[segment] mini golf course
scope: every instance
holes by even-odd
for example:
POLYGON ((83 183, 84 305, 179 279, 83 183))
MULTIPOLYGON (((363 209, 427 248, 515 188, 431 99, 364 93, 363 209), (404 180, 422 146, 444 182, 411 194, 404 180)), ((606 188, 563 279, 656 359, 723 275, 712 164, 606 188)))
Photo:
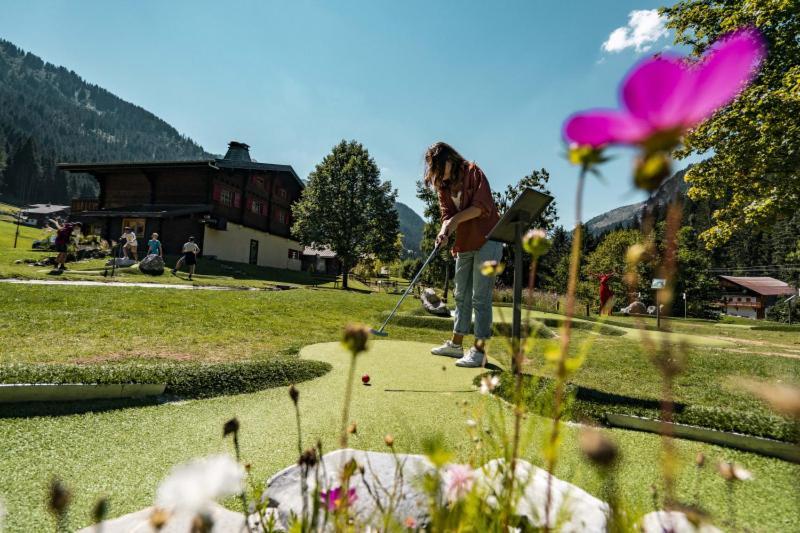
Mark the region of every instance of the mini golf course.
MULTIPOLYGON (((230 450, 230 443, 222 438, 222 424, 234 415, 240 419, 243 460, 252 464, 255 479, 263 479, 297 460, 297 441, 294 412, 285 386, 254 393, 54 417, 6 419, 0 420, 0 472, 0 491, 7 507, 6 531, 48 530, 52 523, 44 505, 47 483, 56 474, 73 490, 74 498, 69 522, 74 528, 90 523, 90 510, 97 496, 109 496, 111 517, 135 511, 151 504, 159 481, 167 474, 172 465, 199 456, 230 450)), ((398 451, 419 453, 423 438, 439 434, 453 451, 455 460, 468 460, 474 448, 467 434, 466 421, 491 403, 507 415, 511 412, 504 404, 479 394, 472 382, 482 370, 456 368, 453 359, 431 356, 429 344, 379 339, 357 361, 356 375, 370 374, 371 387, 356 382, 350 416, 358 425, 357 434, 351 436, 350 444, 353 448, 383 450, 385 434, 393 434, 398 451)), ((717 517, 729 514, 727 487, 710 465, 699 472, 692 464, 697 451, 704 451, 712 465, 717 459, 736 460, 752 471, 756 480, 741 485, 730 497, 736 511, 737 526, 760 530, 789 530, 800 521, 800 511, 793 491, 800 472, 800 466, 752 454, 688 441, 677 441, 677 449, 686 466, 682 469, 677 488, 686 501, 702 493, 702 505, 717 517)), ((343 392, 350 357, 337 342, 305 346, 299 357, 329 362, 333 369, 326 375, 298 385, 302 418, 303 446, 310 446, 320 438, 326 451, 336 448, 343 392)), ((651 510, 649 485, 658 483, 660 439, 655 435, 614 429, 610 434, 619 442, 624 459, 619 474, 619 487, 634 511, 644 513, 651 510)), ((562 456, 556 475, 600 495, 600 479, 577 451, 575 424, 569 424, 565 432, 562 456)), ((538 447, 552 421, 531 415, 526 422, 534 433, 525 457, 540 465, 538 447)))

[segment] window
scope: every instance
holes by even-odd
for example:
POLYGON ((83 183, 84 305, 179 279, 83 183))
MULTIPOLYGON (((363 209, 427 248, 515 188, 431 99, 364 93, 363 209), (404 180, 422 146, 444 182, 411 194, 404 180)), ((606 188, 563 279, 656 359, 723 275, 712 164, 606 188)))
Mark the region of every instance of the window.
POLYGON ((122 224, 122 230, 123 232, 125 227, 130 227, 134 232, 138 238, 144 238, 145 234, 145 227, 146 219, 142 218, 124 218, 122 224))
POLYGON ((287 199, 288 195, 286 190, 282 188, 279 188, 277 191, 277 196, 281 199, 287 199))
POLYGON ((277 208, 275 210, 275 218, 277 222, 281 224, 285 224, 287 223, 286 218, 286 213, 283 209, 277 208))
POLYGON ((300 258, 300 254, 299 250, 288 249, 288 258, 291 260, 299 260, 300 258))
POLYGON ((250 210, 253 213, 261 215, 265 206, 264 207, 264 203, 260 200, 254 199, 251 202, 250 210))
POLYGON ((265 183, 264 181, 264 177, 259 175, 252 175, 251 178, 251 184, 256 187, 263 188, 264 188, 265 183))
POLYGON ((234 194, 231 189, 223 188, 220 192, 220 203, 225 206, 232 207, 234 202, 234 194))

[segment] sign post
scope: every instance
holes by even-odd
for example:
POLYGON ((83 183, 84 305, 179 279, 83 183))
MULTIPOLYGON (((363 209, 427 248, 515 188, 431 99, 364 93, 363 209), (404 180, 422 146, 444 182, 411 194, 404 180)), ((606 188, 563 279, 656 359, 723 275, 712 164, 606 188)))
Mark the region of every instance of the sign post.
POLYGON ((657 329, 660 329, 660 315, 659 290, 666 288, 666 279, 658 278, 653 278, 651 285, 651 289, 655 290, 655 302, 657 322, 657 329))
POLYGON ((522 241, 523 233, 554 199, 550 196, 530 189, 524 189, 491 231, 487 238, 493 241, 505 243, 513 247, 514 261, 512 330, 512 370, 515 374, 521 371, 517 364, 517 357, 521 344, 521 315, 523 280, 522 241))
POLYGON ((683 291, 682 295, 684 303, 684 318, 686 319, 688 318, 687 299, 687 293, 683 291))

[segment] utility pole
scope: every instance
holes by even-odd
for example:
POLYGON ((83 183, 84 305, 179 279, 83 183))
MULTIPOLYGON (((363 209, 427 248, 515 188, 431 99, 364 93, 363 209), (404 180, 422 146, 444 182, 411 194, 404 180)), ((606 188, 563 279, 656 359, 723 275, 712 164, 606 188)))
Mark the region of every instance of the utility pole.
POLYGON ((20 209, 17 213, 16 228, 14 242, 14 246, 12 246, 16 249, 17 248, 17 244, 20 227, 20 223, 22 210, 20 209))

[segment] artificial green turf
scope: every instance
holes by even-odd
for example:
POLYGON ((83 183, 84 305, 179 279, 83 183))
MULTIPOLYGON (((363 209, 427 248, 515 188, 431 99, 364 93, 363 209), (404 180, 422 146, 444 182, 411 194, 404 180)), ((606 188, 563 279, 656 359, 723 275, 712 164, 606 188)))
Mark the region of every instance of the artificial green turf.
MULTIPOLYGON (((255 478, 262 479, 297 460, 293 411, 285 387, 251 394, 58 417, 0 420, 0 472, 0 491, 8 506, 7 531, 45 530, 53 527, 44 505, 46 486, 51 477, 58 474, 73 490, 74 501, 70 517, 73 526, 86 525, 95 496, 104 494, 110 497, 111 517, 151 505, 157 484, 174 464, 194 457, 231 449, 220 429, 229 417, 237 416, 242 424, 241 437, 244 460, 252 464, 255 478)), ((350 438, 353 448, 384 450, 383 435, 393 433, 398 451, 419 452, 421 438, 440 432, 459 460, 467 460, 475 450, 466 432, 465 420, 485 408, 486 398, 474 392, 471 382, 479 370, 456 369, 450 359, 430 356, 429 344, 374 340, 370 351, 357 359, 357 376, 369 372, 373 386, 355 386, 350 418, 358 423, 358 433, 350 438)), ((679 478, 678 491, 683 500, 692 501, 696 492, 702 493, 701 504, 718 517, 728 514, 726 483, 708 466, 698 473, 692 465, 695 454, 703 450, 711 462, 720 458, 738 461, 754 472, 755 480, 741 485, 732 495, 738 526, 760 531, 789 530, 800 520, 796 481, 800 467, 772 459, 682 440, 676 446, 686 465, 679 478)), ((299 385, 304 445, 312 445, 319 437, 327 450, 336 446, 348 356, 337 342, 305 347, 301 356, 329 362, 334 368, 325 376, 299 385)), ((619 489, 631 506, 644 513, 650 509, 649 486, 659 480, 659 437, 615 429, 608 433, 619 442, 624 459, 619 472, 619 489)), ((562 458, 556 474, 599 495, 600 479, 576 452, 575 427, 566 427, 562 458)), ((530 415, 527 422, 537 436, 547 429, 551 421, 530 415)), ((538 436, 526 456, 539 465, 538 436)))

